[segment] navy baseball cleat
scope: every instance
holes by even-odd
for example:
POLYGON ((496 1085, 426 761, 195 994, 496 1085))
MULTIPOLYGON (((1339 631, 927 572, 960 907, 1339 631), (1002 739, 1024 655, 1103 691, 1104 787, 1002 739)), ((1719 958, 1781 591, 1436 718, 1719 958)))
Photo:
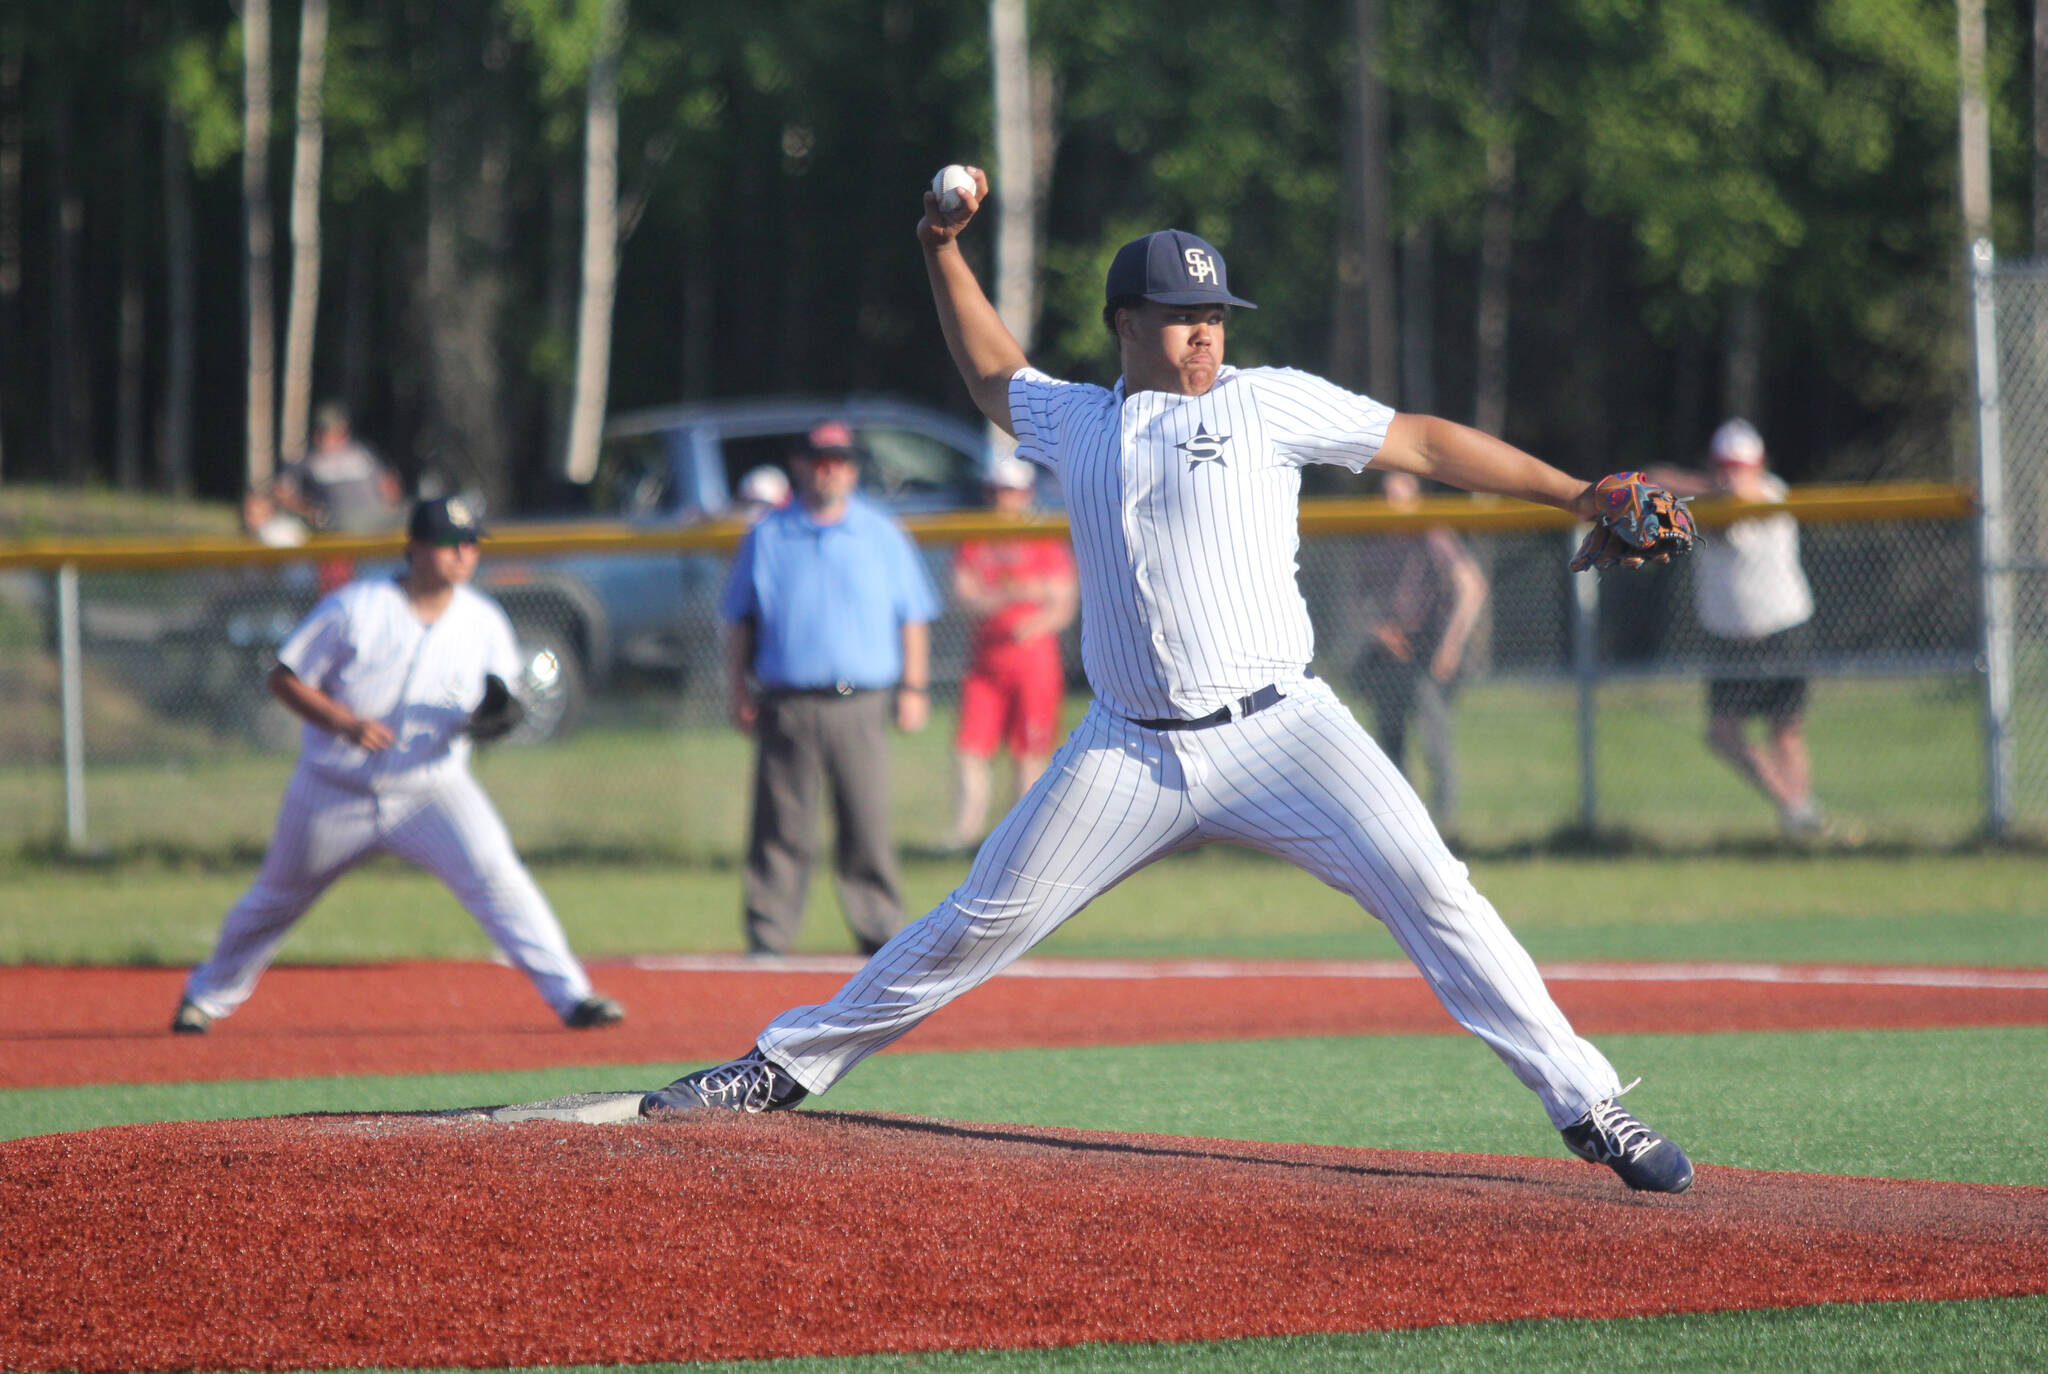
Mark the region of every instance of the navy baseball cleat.
POLYGON ((1694 1171, 1690 1161, 1679 1145, 1649 1128, 1611 1099, 1594 1106, 1586 1115, 1560 1131, 1567 1147, 1582 1159, 1610 1167, 1631 1190, 1676 1194, 1684 1192, 1693 1183, 1694 1171))
POLYGON ((182 999, 170 1025, 171 1032, 182 1034, 204 1034, 209 1030, 212 1018, 200 1007, 189 999, 182 999))
POLYGON ((642 1099, 638 1112, 642 1117, 658 1119, 711 1109, 753 1113, 790 1109, 806 1097, 808 1092, 782 1068, 755 1049, 739 1059, 685 1076, 642 1099))
POLYGON ((564 1026, 573 1029, 588 1029, 620 1023, 625 1017, 625 1011, 619 1003, 607 997, 594 995, 584 999, 562 1016, 564 1026))

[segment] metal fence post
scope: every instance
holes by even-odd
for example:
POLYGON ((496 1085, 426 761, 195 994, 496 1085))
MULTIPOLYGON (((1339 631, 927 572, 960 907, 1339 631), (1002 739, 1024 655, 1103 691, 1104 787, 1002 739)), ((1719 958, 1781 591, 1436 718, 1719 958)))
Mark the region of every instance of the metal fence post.
MULTIPOLYGON (((1590 835, 1597 825, 1596 724, 1596 702, 1598 682, 1598 617, 1599 595, 1597 573, 1591 570, 1570 575, 1573 581, 1572 656, 1576 689, 1576 710, 1579 774, 1579 827, 1590 835)), ((1568 536, 1567 556, 1576 549, 1579 536, 1575 530, 1568 536)))
POLYGON ((84 764, 84 736, 80 615, 77 564, 67 563, 61 566, 57 574, 61 715, 65 785, 67 841, 73 851, 85 848, 87 827, 84 764))
POLYGON ((1986 755, 1986 833, 2002 836, 2010 826, 2012 798, 2012 579, 2009 526, 2005 509, 2001 395, 1995 305, 1995 258, 1991 241, 1979 238, 1972 246, 1974 349, 1977 389, 1980 568, 1982 607, 1982 666, 1985 693, 1984 744, 1986 755))

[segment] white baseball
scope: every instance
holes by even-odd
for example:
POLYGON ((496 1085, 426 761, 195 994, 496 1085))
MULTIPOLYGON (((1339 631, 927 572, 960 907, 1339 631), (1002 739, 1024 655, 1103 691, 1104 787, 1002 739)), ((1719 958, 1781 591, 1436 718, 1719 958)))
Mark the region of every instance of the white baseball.
POLYGON ((975 191, 975 180, 963 165, 949 164, 941 169, 933 178, 932 189, 941 210, 949 215, 962 208, 962 193, 975 191))

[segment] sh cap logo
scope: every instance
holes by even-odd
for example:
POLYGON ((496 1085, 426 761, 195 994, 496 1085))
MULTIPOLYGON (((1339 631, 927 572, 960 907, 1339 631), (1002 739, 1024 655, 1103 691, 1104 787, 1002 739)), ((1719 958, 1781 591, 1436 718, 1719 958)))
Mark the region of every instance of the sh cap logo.
POLYGON ((1189 278, 1196 283, 1206 282, 1215 283, 1218 279, 1218 273, 1213 260, 1206 252, 1197 248, 1189 248, 1184 251, 1184 260, 1189 278))
POLYGON ((1194 436, 1176 446, 1188 454, 1190 473, 1204 463, 1224 465, 1225 447, 1231 436, 1208 434, 1205 425, 1199 427, 1194 436))

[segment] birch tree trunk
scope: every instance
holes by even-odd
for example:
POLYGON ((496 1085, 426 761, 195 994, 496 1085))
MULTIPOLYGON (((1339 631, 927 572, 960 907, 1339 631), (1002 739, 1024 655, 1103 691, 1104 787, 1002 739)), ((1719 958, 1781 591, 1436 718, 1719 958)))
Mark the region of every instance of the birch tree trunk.
MULTIPOLYGON (((994 305, 1005 326, 1028 355, 1033 343, 1038 312, 1039 198, 1041 183, 1036 145, 1037 123, 1034 117, 1034 78, 1029 45, 1028 0, 989 0, 989 22, 995 158, 996 263, 994 305)), ((1009 438, 993 424, 984 427, 991 451, 999 451, 1009 438)))
POLYGON ((989 14, 996 172, 996 242, 995 303, 1001 320, 1028 354, 1032 344, 1037 312, 1036 228, 1037 212, 1027 0, 990 0, 989 14))
POLYGON ((307 447, 311 404, 312 372, 321 270, 320 196, 324 145, 324 67, 329 21, 328 0, 302 0, 297 85, 295 154, 291 214, 292 265, 280 428, 282 456, 287 463, 303 456, 307 447))
POLYGON ((243 189, 246 267, 247 355, 245 481, 250 491, 268 487, 275 473, 275 351, 272 267, 274 232, 267 180, 267 158, 271 102, 269 0, 241 0, 244 52, 243 189))
POLYGON ((588 83, 584 193, 584 228, 582 290, 577 333, 577 366, 565 468, 569 480, 585 484, 595 476, 607 397, 611 327, 616 288, 618 245, 618 121, 617 76, 627 13, 627 0, 601 0, 599 31, 588 83))

